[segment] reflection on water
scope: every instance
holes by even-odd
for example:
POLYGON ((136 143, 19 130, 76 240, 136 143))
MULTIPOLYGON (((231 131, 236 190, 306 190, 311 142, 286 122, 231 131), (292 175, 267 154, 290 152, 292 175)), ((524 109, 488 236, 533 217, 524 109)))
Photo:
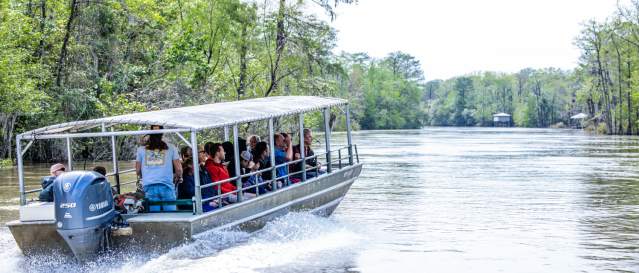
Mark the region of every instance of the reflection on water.
MULTIPOLYGON (((413 131, 371 131, 354 133, 354 139, 366 168, 332 218, 326 219, 301 214, 289 215, 256 233, 233 232, 204 234, 195 242, 162 255, 128 254, 120 256, 124 261, 102 261, 96 265, 80 266, 51 258, 36 265, 20 255, 6 228, 0 229, 0 268, 35 272, 48 271, 51 266, 69 271, 207 272, 395 272, 399 271, 418 272, 601 272, 608 271, 635 272, 639 270, 639 138, 623 136, 591 136, 572 130, 488 128, 427 128, 413 131)), ((0 218, 3 222, 17 217, 17 183, 12 171, 2 170, 0 174, 0 218)), ((35 188, 39 176, 47 174, 48 166, 29 166, 29 184, 35 188)), ((340 145, 344 136, 336 135, 333 144, 340 145)))

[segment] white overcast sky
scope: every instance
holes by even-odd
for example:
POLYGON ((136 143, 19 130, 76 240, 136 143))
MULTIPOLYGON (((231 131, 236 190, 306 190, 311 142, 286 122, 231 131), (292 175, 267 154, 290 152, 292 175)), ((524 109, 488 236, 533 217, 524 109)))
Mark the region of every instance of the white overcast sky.
POLYGON ((574 45, 574 40, 581 30, 580 24, 590 19, 604 20, 616 11, 617 0, 392 0, 360 0, 356 5, 337 5, 338 18, 330 24, 338 30, 338 46, 335 52, 365 52, 374 57, 383 57, 390 52, 400 50, 417 57, 421 62, 427 80, 448 78, 478 71, 515 72, 526 67, 538 68, 551 67, 570 69, 576 66, 580 52, 574 45))

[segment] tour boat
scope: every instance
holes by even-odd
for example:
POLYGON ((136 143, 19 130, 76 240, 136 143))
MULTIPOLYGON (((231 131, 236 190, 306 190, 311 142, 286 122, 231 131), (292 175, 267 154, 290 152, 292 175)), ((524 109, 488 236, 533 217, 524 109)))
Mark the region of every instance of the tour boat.
MULTIPOLYGON (((20 199, 20 219, 6 223, 23 254, 28 255, 57 252, 74 256, 79 260, 91 259, 105 250, 133 244, 143 249, 163 250, 192 241, 196 235, 206 231, 233 228, 256 231, 270 220, 292 211, 308 212, 328 217, 339 204, 362 170, 356 146, 352 142, 349 103, 344 99, 310 96, 280 96, 184 107, 128 114, 89 120, 68 122, 29 131, 16 136, 20 199), (198 166, 198 137, 214 130, 224 130, 224 139, 233 142, 236 174, 239 174, 239 126, 267 122, 270 159, 270 168, 212 183, 201 184, 198 170, 194 172, 195 196, 190 200, 178 200, 174 203, 191 204, 192 209, 186 211, 122 213, 115 211, 113 196, 116 191, 119 195, 125 186, 132 187, 136 180, 123 182, 122 176, 135 170, 119 170, 117 139, 129 136, 141 137, 145 135, 162 133, 165 137, 172 135, 192 150, 193 166, 198 166), (25 182, 23 157, 35 141, 66 139, 67 172, 55 179, 54 202, 41 202, 33 199, 42 188, 27 189, 25 182), (300 132, 301 158, 278 165, 274 163, 274 126, 278 120, 298 118, 299 132, 304 128, 304 115, 314 112, 323 117, 324 151, 311 156, 304 155, 304 140, 300 132), (103 176, 94 172, 81 170, 74 164, 72 141, 85 138, 106 138, 112 157, 112 171, 103 176), (287 174, 288 178, 302 174, 297 183, 277 183, 287 177, 276 177, 276 168, 301 163, 305 171, 307 159, 323 159, 321 175, 307 178, 306 171, 287 174), (272 186, 272 190, 249 199, 243 198, 242 177, 271 171, 273 179, 261 183, 272 186), (331 109, 339 109, 345 114, 346 146, 336 148, 331 146, 331 109), (202 198, 202 189, 214 187, 226 182, 236 183, 238 202, 226 205, 222 200, 228 193, 202 198), (219 206, 211 211, 203 212, 203 203, 219 199, 219 206), (150 125, 162 125, 162 129, 150 130, 150 125)), ((165 205, 172 202, 161 202, 165 205)))

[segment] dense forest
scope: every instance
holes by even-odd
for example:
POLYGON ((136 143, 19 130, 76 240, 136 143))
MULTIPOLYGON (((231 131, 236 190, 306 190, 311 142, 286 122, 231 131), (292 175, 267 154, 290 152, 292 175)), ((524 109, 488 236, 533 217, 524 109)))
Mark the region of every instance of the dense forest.
MULTIPOLYGON (((531 127, 569 126, 571 115, 581 112, 589 114, 586 125, 597 132, 612 134, 635 134, 639 133, 639 14, 639 1, 621 8, 605 22, 586 22, 575 43, 582 51, 579 66, 572 70, 526 68, 516 73, 479 72, 450 79, 426 81, 420 62, 408 53, 395 51, 382 58, 371 57, 364 53, 335 53, 336 30, 329 25, 340 5, 356 5, 356 0, 268 1, 208 0, 171 1, 155 0, 0 0, 0 159, 13 157, 16 133, 55 123, 101 117, 125 113, 249 98, 288 95, 311 95, 343 97, 352 101, 354 127, 362 129, 402 129, 419 128, 425 125, 446 126, 492 126, 492 115, 501 112, 512 114, 514 126, 531 127), (324 13, 314 15, 309 7, 319 7, 324 13)), ((46 155, 30 154, 31 160, 47 159, 46 155)))
MULTIPOLYGON (((333 54, 337 32, 327 23, 336 18, 334 10, 337 6, 354 4, 352 0, 325 1, 285 1, 194 0, 188 1, 133 0, 103 0, 99 1, 77 0, 60 1, 40 0, 0 0, 0 159, 12 157, 16 134, 30 129, 66 121, 87 119, 130 112, 277 95, 312 95, 345 97, 354 100, 353 113, 358 128, 419 128, 422 124, 422 106, 420 100, 423 77, 419 62, 405 53, 394 53, 383 59, 375 59, 362 54, 333 54), (319 6, 326 14, 311 14, 304 5, 319 6)), ((30 159, 47 159, 47 155, 31 154, 30 159)))
POLYGON ((582 107, 576 102, 576 94, 580 87, 574 73, 551 68, 545 69, 532 69, 528 68, 513 74, 485 72, 458 77, 444 81, 438 80, 426 82, 423 97, 427 102, 428 124, 436 126, 493 126, 493 114, 501 112, 511 114, 514 125, 521 127, 564 127, 570 125, 570 116, 580 112, 582 107))

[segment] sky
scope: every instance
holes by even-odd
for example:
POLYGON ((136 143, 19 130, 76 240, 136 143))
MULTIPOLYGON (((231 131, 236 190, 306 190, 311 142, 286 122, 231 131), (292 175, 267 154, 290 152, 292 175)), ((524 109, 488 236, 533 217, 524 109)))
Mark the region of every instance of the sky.
POLYGON ((569 69, 576 67, 580 53, 574 42, 581 29, 581 24, 589 19, 604 20, 616 11, 617 0, 392 0, 361 0, 355 5, 338 4, 337 17, 331 24, 339 32, 336 52, 365 52, 374 57, 381 58, 394 51, 403 51, 420 59, 427 80, 444 79, 480 71, 515 72, 527 67, 537 68, 554 67, 569 69))

